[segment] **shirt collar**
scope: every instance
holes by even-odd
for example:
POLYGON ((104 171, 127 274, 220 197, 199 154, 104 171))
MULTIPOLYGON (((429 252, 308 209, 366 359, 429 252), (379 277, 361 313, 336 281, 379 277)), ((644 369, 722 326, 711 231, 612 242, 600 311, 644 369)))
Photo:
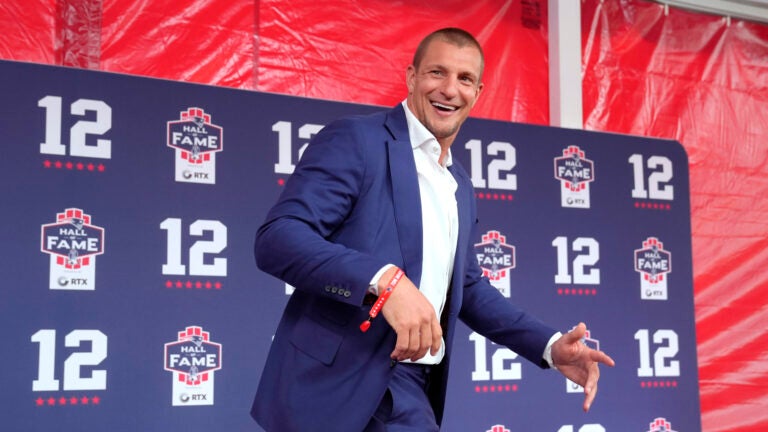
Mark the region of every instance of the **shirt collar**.
MULTIPOLYGON (((415 149, 423 146, 432 140, 437 143, 437 141, 433 134, 416 118, 407 105, 407 99, 402 101, 402 106, 405 112, 410 140, 413 149, 415 149)), ((452 159, 451 150, 448 149, 445 166, 447 167, 452 165, 452 159)))

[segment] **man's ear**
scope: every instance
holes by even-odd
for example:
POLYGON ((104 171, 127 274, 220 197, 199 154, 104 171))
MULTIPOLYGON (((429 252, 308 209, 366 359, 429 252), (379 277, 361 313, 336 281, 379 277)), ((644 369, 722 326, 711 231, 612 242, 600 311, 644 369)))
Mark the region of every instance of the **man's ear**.
POLYGON ((406 84, 408 89, 408 93, 410 94, 414 91, 415 85, 415 79, 416 71, 414 66, 410 64, 406 70, 406 84))
POLYGON ((479 99, 481 94, 484 87, 484 85, 481 81, 481 83, 479 83, 476 91, 476 95, 473 104, 472 102, 472 107, 474 107, 474 106, 479 99))

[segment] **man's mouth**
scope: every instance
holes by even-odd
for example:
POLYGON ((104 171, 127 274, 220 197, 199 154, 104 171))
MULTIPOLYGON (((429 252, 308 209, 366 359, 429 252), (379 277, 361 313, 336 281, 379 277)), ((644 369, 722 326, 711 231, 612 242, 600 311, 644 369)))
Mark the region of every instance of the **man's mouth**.
POLYGON ((431 105, 444 112, 452 112, 457 110, 458 108, 456 107, 443 104, 436 102, 431 102, 431 105))

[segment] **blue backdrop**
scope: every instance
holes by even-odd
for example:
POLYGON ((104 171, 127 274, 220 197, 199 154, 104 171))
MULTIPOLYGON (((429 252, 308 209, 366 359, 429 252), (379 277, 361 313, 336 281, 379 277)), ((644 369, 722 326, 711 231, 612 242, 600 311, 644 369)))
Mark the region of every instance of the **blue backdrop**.
MULTIPOLYGON (((371 112, 380 108, 63 68, 2 61, 0 67, 2 146, 0 199, 8 216, 0 228, 3 242, 0 323, 5 332, 0 403, 5 413, 2 429, 10 431, 233 431, 260 430, 247 414, 273 332, 291 288, 254 267, 252 237, 312 135, 330 120, 346 114, 371 112)), ((542 431, 565 432, 701 430, 693 306, 687 155, 676 141, 469 119, 451 151, 475 182, 483 237, 476 239, 476 255, 494 284, 509 298, 564 332, 584 320, 590 335, 584 342, 608 351, 618 363, 614 369, 603 368, 597 401, 586 416, 581 410, 583 396, 557 372, 542 370, 460 326, 455 345, 444 430, 453 431, 542 431)))

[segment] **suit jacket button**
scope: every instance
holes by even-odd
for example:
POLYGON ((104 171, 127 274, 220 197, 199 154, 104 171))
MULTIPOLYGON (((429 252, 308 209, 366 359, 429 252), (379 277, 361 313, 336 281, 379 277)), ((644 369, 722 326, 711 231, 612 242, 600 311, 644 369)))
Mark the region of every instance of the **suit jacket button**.
POLYGON ((343 294, 345 296, 343 297, 349 298, 351 295, 351 291, 349 290, 345 290, 343 294))
POLYGON ((331 291, 331 287, 330 285, 326 285, 324 288, 326 292, 330 292, 331 291))

